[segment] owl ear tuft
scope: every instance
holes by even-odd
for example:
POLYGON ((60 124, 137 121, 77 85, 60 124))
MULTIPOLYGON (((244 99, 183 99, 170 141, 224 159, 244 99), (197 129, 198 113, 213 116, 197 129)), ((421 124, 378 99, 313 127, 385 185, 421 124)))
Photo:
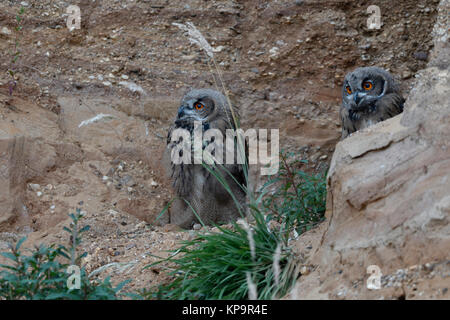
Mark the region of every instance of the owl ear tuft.
POLYGON ((385 95, 387 91, 388 85, 388 79, 385 79, 387 78, 383 75, 381 75, 381 77, 383 80, 383 90, 381 94, 380 93, 380 97, 385 95))

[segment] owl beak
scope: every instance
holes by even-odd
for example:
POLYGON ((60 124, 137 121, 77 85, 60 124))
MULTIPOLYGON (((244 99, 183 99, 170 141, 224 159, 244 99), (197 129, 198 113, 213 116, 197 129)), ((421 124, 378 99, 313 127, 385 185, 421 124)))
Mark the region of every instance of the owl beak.
POLYGON ((363 95, 358 92, 357 91, 354 95, 354 101, 356 105, 359 105, 360 102, 364 95, 363 95))
POLYGON ((177 118, 180 119, 185 115, 185 106, 180 106, 178 110, 177 118))

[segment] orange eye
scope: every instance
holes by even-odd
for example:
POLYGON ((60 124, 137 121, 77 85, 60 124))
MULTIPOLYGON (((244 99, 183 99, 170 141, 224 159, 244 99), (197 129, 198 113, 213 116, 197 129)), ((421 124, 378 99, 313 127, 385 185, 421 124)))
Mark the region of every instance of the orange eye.
POLYGON ((352 90, 351 90, 350 86, 346 86, 346 90, 348 94, 352 94, 352 90))
POLYGON ((194 104, 194 106, 196 110, 200 110, 204 108, 204 105, 198 102, 194 104))
POLYGON ((373 87, 373 84, 371 82, 367 81, 363 83, 363 88, 368 91, 369 89, 370 91, 373 87))

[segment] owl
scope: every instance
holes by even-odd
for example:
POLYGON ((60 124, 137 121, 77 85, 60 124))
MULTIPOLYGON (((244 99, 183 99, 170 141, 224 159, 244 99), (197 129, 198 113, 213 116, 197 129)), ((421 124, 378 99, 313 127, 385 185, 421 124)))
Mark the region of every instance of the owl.
POLYGON ((399 88, 394 79, 389 72, 377 67, 361 67, 346 75, 342 89, 342 105, 340 109, 340 114, 342 125, 342 140, 352 133, 402 113, 405 100, 402 96, 399 88))
MULTIPOLYGON (((168 133, 164 161, 168 177, 172 184, 176 196, 169 209, 169 222, 186 229, 190 228, 200 220, 206 225, 225 223, 235 220, 240 217, 245 211, 246 194, 243 189, 246 185, 243 165, 235 161, 231 164, 213 165, 209 167, 210 171, 202 164, 195 164, 193 158, 194 150, 190 163, 173 163, 173 153, 178 156, 182 156, 183 149, 180 152, 180 144, 186 143, 183 137, 176 139, 171 139, 175 129, 184 129, 191 134, 189 139, 193 139, 194 123, 198 123, 204 135, 210 129, 218 129, 225 140, 227 129, 236 129, 236 124, 239 120, 238 108, 233 107, 233 114, 225 96, 219 92, 211 89, 195 89, 187 93, 181 100, 176 117, 168 133), (231 190, 233 197, 225 188, 213 172, 222 177, 231 190), (240 205, 241 211, 237 210, 240 205)), ((202 150, 213 141, 214 137, 209 140, 202 141, 202 150)), ((189 141, 190 146, 194 145, 194 141, 189 141)), ((226 144, 224 140, 221 147, 222 149, 226 144)), ((223 156, 227 152, 223 148, 223 156)))

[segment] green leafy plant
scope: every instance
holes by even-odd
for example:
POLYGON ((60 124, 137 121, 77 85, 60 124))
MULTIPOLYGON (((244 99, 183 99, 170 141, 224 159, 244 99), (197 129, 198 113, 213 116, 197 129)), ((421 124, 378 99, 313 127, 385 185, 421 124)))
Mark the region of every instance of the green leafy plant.
POLYGON ((9 70, 8 68, 8 73, 11 79, 8 83, 9 93, 9 95, 13 95, 12 94, 17 85, 16 77, 15 65, 21 54, 21 52, 19 49, 19 37, 22 35, 21 32, 23 28, 22 23, 23 18, 22 17, 25 11, 25 7, 21 6, 16 16, 16 24, 15 28, 17 36, 14 42, 14 50, 11 54, 11 58, 10 62, 11 64, 9 70))
POLYGON ((270 299, 283 296, 295 281, 297 274, 295 260, 289 248, 280 246, 280 240, 277 234, 270 231, 266 226, 261 214, 255 214, 255 223, 251 226, 233 223, 231 229, 218 227, 219 232, 204 234, 199 234, 192 240, 183 242, 182 246, 168 259, 162 259, 149 267, 168 261, 174 266, 169 275, 173 277, 173 281, 169 284, 161 285, 154 290, 143 292, 144 297, 158 299, 246 299, 249 295, 249 283, 247 276, 255 286, 258 299, 270 299))
POLYGON ((321 173, 313 175, 308 174, 298 168, 308 161, 296 159, 295 154, 281 152, 280 157, 280 168, 275 178, 269 180, 263 187, 259 198, 262 203, 263 211, 267 213, 266 217, 266 221, 275 221, 281 224, 281 229, 285 240, 288 239, 290 231, 294 230, 298 235, 312 228, 324 220, 324 215, 326 208, 326 173, 321 173))
POLYGON ((11 252, 0 252, 1 255, 9 260, 12 264, 0 264, 0 298, 7 299, 45 299, 49 300, 60 299, 85 300, 85 299, 102 300, 117 299, 119 290, 129 281, 120 283, 117 287, 113 288, 108 277, 102 283, 96 283, 89 280, 84 268, 80 268, 80 289, 68 289, 67 282, 69 275, 66 271, 69 265, 79 264, 81 260, 86 254, 77 255, 77 247, 81 241, 81 234, 89 229, 89 226, 79 227, 79 222, 82 218, 81 210, 77 209, 75 214, 69 214, 72 221, 69 228, 63 227, 70 234, 71 244, 69 249, 61 245, 45 245, 35 246, 34 250, 25 250, 31 253, 27 256, 21 248, 26 238, 21 238, 15 246, 11 247, 11 252))

